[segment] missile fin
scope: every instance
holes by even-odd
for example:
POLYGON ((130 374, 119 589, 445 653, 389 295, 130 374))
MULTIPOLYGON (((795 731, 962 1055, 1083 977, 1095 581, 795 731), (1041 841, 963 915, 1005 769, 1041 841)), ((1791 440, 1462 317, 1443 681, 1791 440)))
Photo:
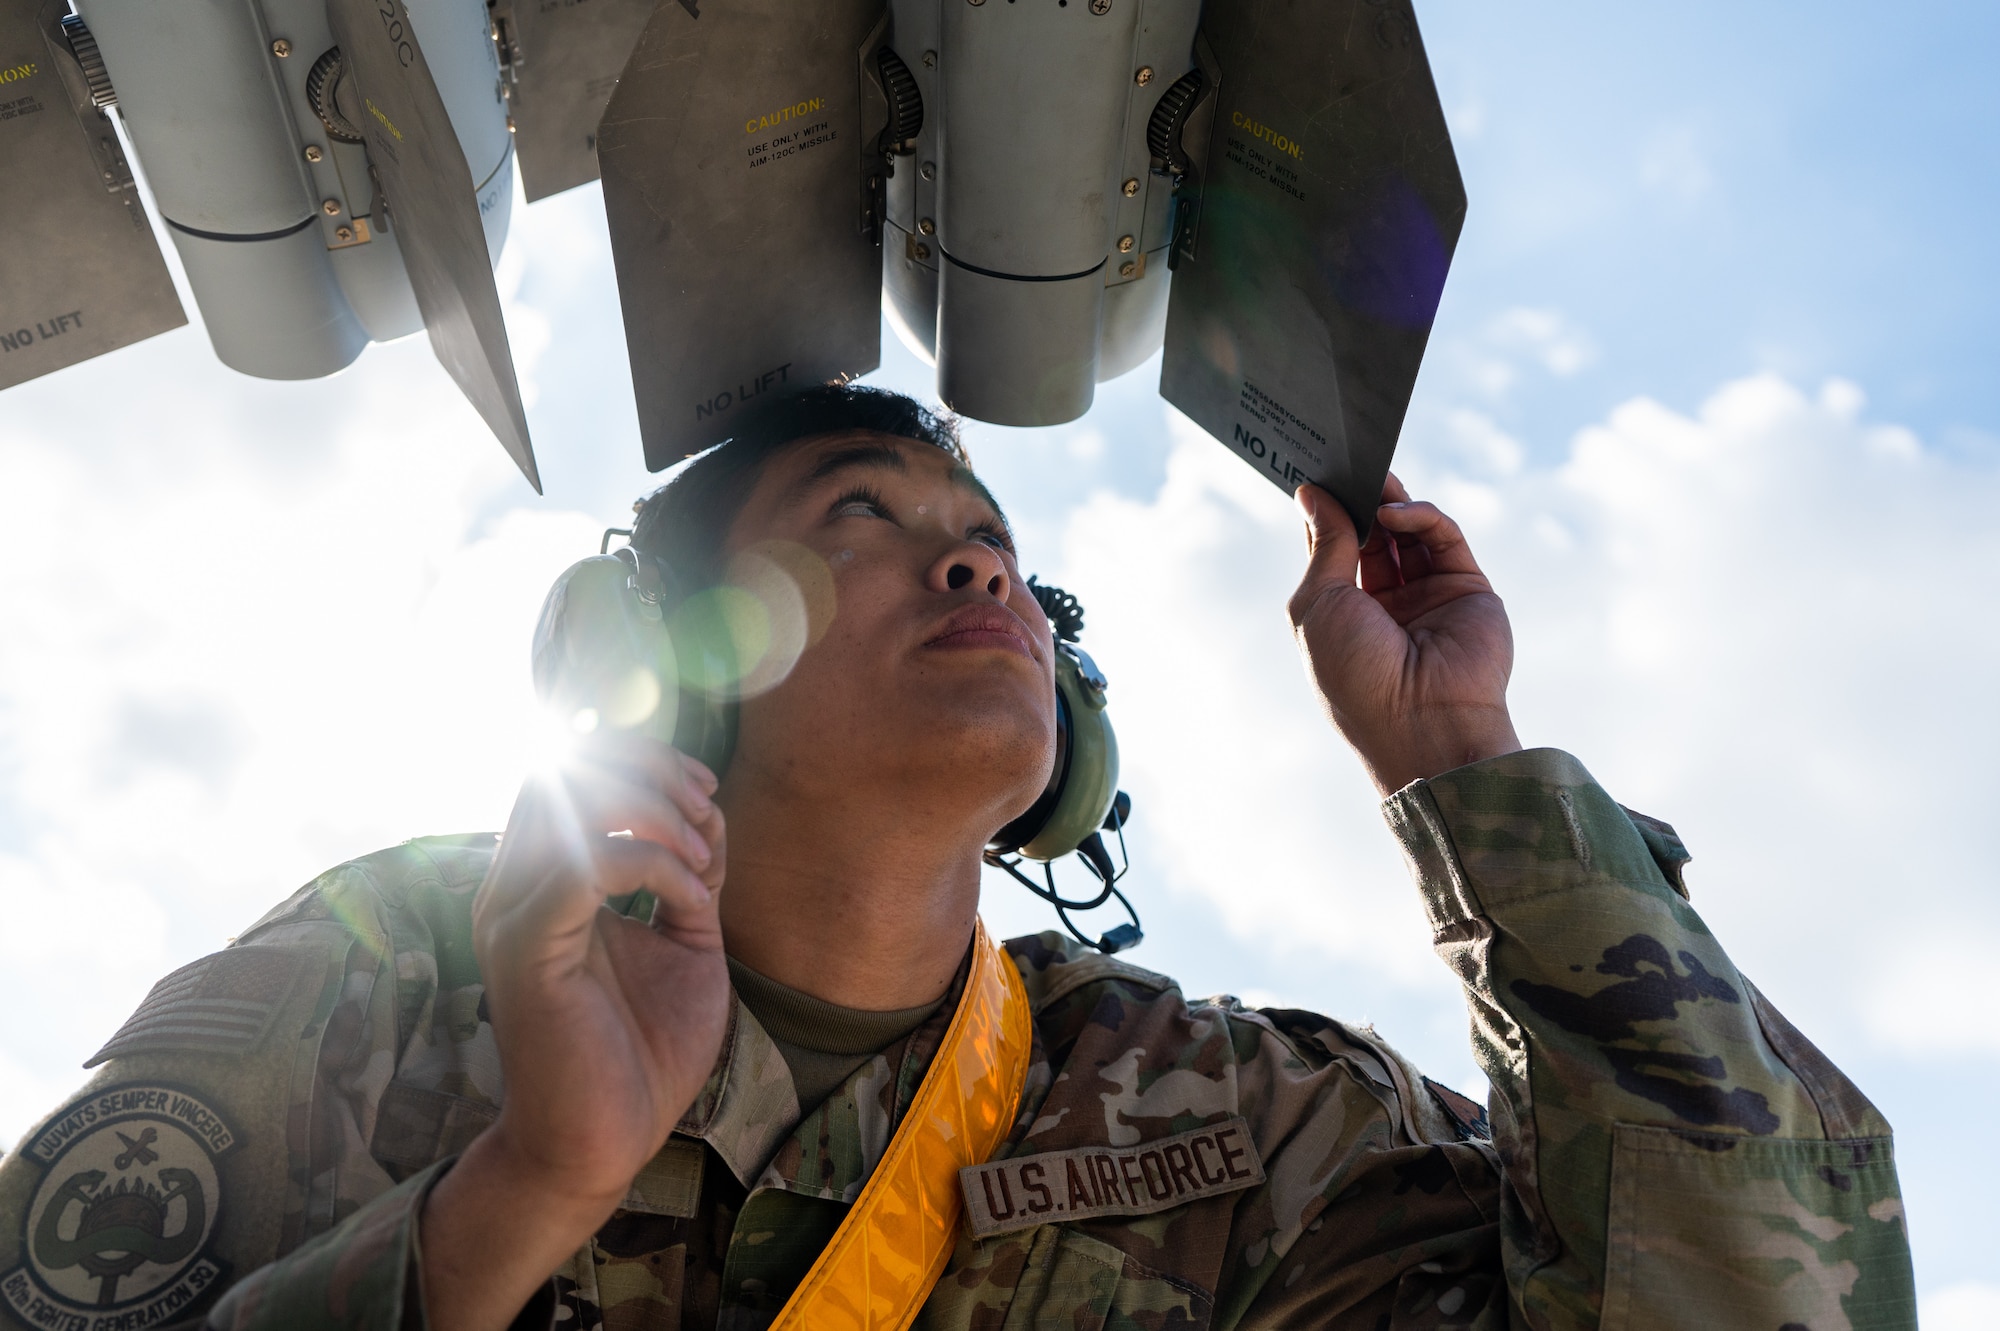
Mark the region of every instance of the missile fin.
POLYGON ((588 3, 552 5, 535 0, 512 0, 498 21, 515 49, 508 53, 508 95, 524 189, 529 203, 598 178, 597 135, 610 95, 656 5, 656 0, 592 0, 588 3))
POLYGON ((879 363, 881 256, 863 221, 868 215, 866 159, 877 153, 888 105, 878 94, 864 101, 862 61, 885 8, 881 0, 731 0, 727 3, 660 3, 619 81, 601 125, 598 152, 647 466, 655 471, 728 437, 764 403, 803 386, 865 374, 879 363))
POLYGON ((1161 381, 1161 394, 1287 493, 1310 480, 1334 493, 1366 534, 1404 420, 1465 212, 1465 196, 1442 110, 1409 0, 1207 0, 1197 54, 1213 68, 1212 104, 1187 119, 1207 129, 1177 193, 1180 212, 1161 381))
MULTIPOLYGON (((10 258, 0 265, 0 390, 187 324, 186 319, 107 110, 116 97, 99 64, 87 75, 61 24, 70 11, 64 0, 0 0, 0 181, 0 243, 10 258)), ((87 31, 78 27, 84 55, 96 56, 87 31)))
POLYGON ((402 0, 329 0, 327 12, 336 40, 350 61, 361 103, 361 129, 391 227, 399 246, 435 354, 538 493, 541 486, 479 214, 473 177, 402 0))

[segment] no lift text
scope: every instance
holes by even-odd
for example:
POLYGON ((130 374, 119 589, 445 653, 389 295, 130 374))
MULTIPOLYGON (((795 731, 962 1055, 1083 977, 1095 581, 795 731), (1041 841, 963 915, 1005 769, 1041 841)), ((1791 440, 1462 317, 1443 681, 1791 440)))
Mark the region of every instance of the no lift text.
POLYGON ((37 321, 33 328, 24 327, 8 332, 0 332, 0 354, 9 353, 29 347, 38 341, 46 341, 83 326, 81 310, 52 315, 47 320, 37 321))

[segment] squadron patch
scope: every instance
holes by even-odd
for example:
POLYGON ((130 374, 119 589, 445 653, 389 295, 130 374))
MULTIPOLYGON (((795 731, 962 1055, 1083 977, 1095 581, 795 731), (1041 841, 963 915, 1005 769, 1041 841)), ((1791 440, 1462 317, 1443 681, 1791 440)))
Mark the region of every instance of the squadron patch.
POLYGON ((964 1168, 959 1172, 970 1228, 978 1239, 1043 1224, 1074 1221, 1107 1215, 1147 1215, 1208 1197, 1239 1191, 1265 1181, 1265 1172, 1244 1119, 1234 1119, 1132 1147, 1087 1147, 1004 1160, 964 1168))
POLYGON ((237 1144, 236 1134, 221 1116, 190 1092, 159 1084, 129 1084, 98 1091, 69 1105, 21 1148, 22 1155, 46 1167, 27 1209, 21 1241, 22 1263, 0 1275, 0 1297, 25 1324, 54 1331, 141 1331, 181 1317, 226 1274, 226 1267, 208 1252, 218 1224, 221 1194, 216 1161, 237 1144))

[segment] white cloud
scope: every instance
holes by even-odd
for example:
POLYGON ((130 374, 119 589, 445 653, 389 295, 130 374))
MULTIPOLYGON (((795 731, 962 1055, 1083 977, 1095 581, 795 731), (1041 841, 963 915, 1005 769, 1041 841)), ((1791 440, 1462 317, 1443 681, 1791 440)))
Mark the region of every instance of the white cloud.
POLYGON ((2000 1326, 2000 1285, 1981 1282, 1965 1282, 1941 1289, 1923 1297, 1919 1304, 1919 1322, 1928 1331, 1989 1331, 2000 1326))
POLYGON ((1490 321, 1485 332, 1485 340, 1494 347, 1528 357, 1538 362, 1550 373, 1559 377, 1573 375, 1597 359, 1597 349, 1588 332, 1561 312, 1547 308, 1514 307, 1501 312, 1490 321))
POLYGON ((83 1075, 76 1068, 169 966, 214 948, 314 873, 341 859, 415 834, 498 826, 529 758, 534 720, 525 647, 540 596, 566 561, 594 551, 599 524, 574 513, 504 509, 527 494, 508 460, 436 366, 423 339, 369 351, 354 371, 318 384, 259 385, 218 368, 193 329, 120 354, 119 391, 82 405, 65 389, 88 379, 73 370, 8 395, 5 484, 0 494, 0 810, 0 1044, 7 1052, 0 1138, 10 1137, 83 1075))
POLYGON ((1663 128, 1655 132, 1641 149, 1639 160, 1639 180, 1646 189, 1684 205, 1694 203, 1708 194, 1715 185, 1714 175, 1696 132, 1692 127, 1683 125, 1663 128))
MULTIPOLYGON (((1407 445, 1399 469, 1412 486, 1458 515, 1511 607, 1520 652, 1512 698, 1525 740, 1576 751, 1621 800, 1677 823, 1695 851, 1694 899, 1745 969, 1835 1053, 1869 1036, 1875 1047, 2000 1055, 2000 1031, 1983 1016, 2000 967, 1976 942, 2000 928, 2000 896, 1982 830, 1990 821, 1987 755, 2000 733, 1990 682, 2000 674, 2000 625, 1990 573, 2000 566, 2000 475, 1950 463, 1903 430, 1866 421, 1859 390, 1836 381, 1813 399, 1774 377, 1727 384, 1690 417, 1640 398, 1579 435, 1560 466, 1523 466, 1518 448, 1463 446, 1504 435, 1466 414, 1453 448, 1407 445)), ((1428 983, 1422 933, 1359 771, 1317 715, 1282 626, 1282 605, 1303 559, 1299 521, 1287 501, 1190 426, 1180 425, 1165 487, 1148 503, 1098 495, 1070 518, 1064 579, 1091 607, 1090 646, 1111 673, 1128 776, 1155 847, 1149 862, 1182 893, 1204 893, 1234 930, 1277 946, 1309 947, 1403 983, 1428 983)))
POLYGON ((1268 921, 1283 919, 1290 939, 1384 969, 1410 983, 1429 979, 1436 964, 1424 946, 1420 912, 1408 892, 1381 891, 1403 874, 1381 827, 1369 786, 1318 716, 1284 624, 1283 605, 1303 552, 1303 526, 1290 501, 1176 412, 1170 419, 1174 445, 1163 489, 1148 503, 1100 492, 1070 515, 1059 578, 1089 606, 1088 646, 1110 674, 1127 787, 1135 798, 1135 832, 1148 876, 1181 893, 1205 893, 1235 930, 1269 936, 1268 921))
MULTIPOLYGON (((1521 381, 1524 369, 1536 368, 1558 379, 1571 378, 1598 360, 1599 348, 1589 331, 1561 310, 1543 307, 1515 306, 1499 311, 1470 335, 1461 335, 1445 343, 1438 358, 1447 377, 1454 386, 1490 400, 1504 400, 1521 381)), ((1421 414, 1427 407, 1421 399, 1413 408, 1421 414)))

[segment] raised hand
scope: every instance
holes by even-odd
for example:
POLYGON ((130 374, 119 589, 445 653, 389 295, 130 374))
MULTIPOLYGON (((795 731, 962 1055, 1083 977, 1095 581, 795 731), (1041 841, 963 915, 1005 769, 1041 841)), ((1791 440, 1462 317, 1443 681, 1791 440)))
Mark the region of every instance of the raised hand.
POLYGON ((723 816, 711 800, 717 780, 704 766, 648 739, 602 739, 560 775, 526 782, 473 908, 474 942, 506 1081, 502 1113, 432 1193, 423 1217, 424 1292, 431 1325, 449 1329, 505 1326, 540 1282, 611 1214, 641 1167, 657 1152, 712 1070, 727 1021, 729 987, 716 899, 724 875, 723 816), (650 923, 605 910, 604 900, 643 889, 657 900, 650 923))
POLYGON ((1360 546, 1353 523, 1339 503, 1317 485, 1302 486, 1296 495, 1309 527, 1309 562, 1288 609, 1304 657, 1331 718, 1362 759, 1384 796, 1413 781, 1521 748, 1506 708, 1506 689, 1513 658, 1511 632, 1503 605, 1474 559, 1457 524, 1430 503, 1412 502, 1400 481, 1390 475, 1369 541, 1360 546))

